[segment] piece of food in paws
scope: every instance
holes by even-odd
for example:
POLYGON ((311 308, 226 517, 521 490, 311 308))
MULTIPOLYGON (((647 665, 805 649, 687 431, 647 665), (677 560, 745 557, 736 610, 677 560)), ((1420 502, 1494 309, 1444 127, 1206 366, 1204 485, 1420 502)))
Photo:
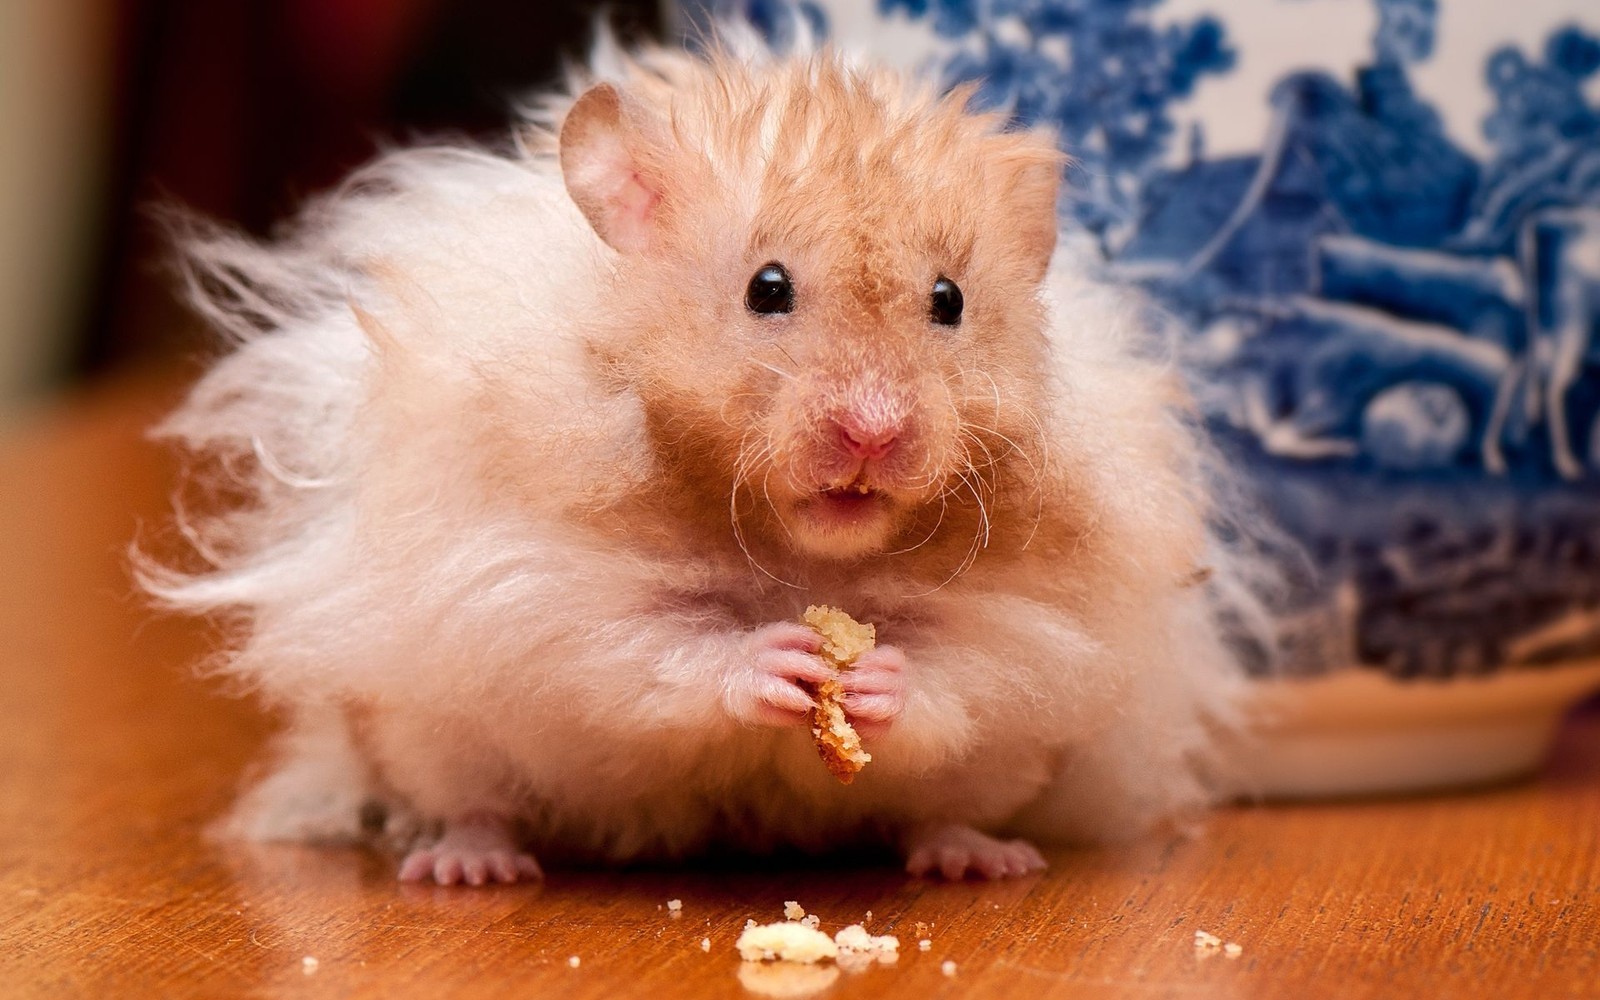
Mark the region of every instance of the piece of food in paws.
POLYGON ((876 629, 874 625, 860 623, 842 610, 826 605, 814 605, 807 608, 801 619, 823 638, 821 654, 839 669, 848 669, 859 657, 875 648, 876 629))
MULTIPOLYGON (((842 703, 843 689, 837 680, 829 679, 819 685, 816 694, 817 705, 812 714, 812 731, 819 754, 831 773, 842 783, 851 784, 856 774, 873 758, 862 748, 859 736, 845 714, 842 703)), ((875 647, 875 626, 858 622, 842 610, 827 606, 809 606, 801 620, 822 637, 821 655, 838 670, 849 670, 858 658, 875 647)))

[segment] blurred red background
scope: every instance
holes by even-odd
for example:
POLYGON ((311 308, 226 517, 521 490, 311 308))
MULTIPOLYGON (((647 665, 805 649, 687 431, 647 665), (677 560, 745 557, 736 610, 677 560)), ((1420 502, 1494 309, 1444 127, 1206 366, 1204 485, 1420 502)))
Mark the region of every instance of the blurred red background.
MULTIPOLYGON (((68 156, 83 177, 61 201, 35 210, 78 218, 76 234, 58 251, 20 235, 0 265, 11 270, 12 298, 48 297, 47 309, 14 309, 0 293, 0 320, 22 347, 0 358, 0 396, 27 397, 86 375, 144 360, 196 352, 204 341, 175 298, 162 262, 167 252, 148 209, 170 202, 264 235, 307 195, 329 185, 385 144, 448 134, 492 137, 503 134, 516 96, 555 80, 563 60, 583 53, 601 5, 575 0, 128 0, 114 4, 8 0, 19 5, 10 47, 34 58, 19 101, 0 106, 0 129, 27 137, 3 118, 87 122, 68 156)), ((650 0, 609 0, 605 15, 627 37, 660 33, 658 5, 650 0)), ((25 187, 2 195, 26 208, 41 173, 0 170, 0 182, 25 187)), ((65 225, 43 217, 35 227, 46 233, 65 225)))

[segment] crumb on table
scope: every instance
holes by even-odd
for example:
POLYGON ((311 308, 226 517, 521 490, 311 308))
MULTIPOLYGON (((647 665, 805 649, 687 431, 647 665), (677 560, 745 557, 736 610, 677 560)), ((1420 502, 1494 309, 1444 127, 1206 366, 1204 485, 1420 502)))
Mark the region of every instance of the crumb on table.
POLYGON ((858 968, 876 963, 895 964, 899 956, 899 939, 891 935, 871 935, 862 924, 852 924, 839 931, 835 936, 834 941, 840 953, 838 960, 841 964, 848 964, 858 968))
POLYGON ((839 949, 833 938, 815 929, 796 922, 785 922, 754 926, 753 920, 737 940, 735 946, 745 961, 765 961, 780 960, 804 963, 810 963, 837 957, 839 949))

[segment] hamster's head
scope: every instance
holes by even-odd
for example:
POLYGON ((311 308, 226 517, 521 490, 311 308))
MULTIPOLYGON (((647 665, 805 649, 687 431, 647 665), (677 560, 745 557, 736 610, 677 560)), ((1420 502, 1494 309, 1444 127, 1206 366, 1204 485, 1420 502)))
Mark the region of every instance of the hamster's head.
POLYGON ((1060 155, 1044 136, 1005 130, 1001 119, 968 111, 968 91, 937 97, 890 73, 852 70, 827 55, 755 69, 716 59, 673 85, 596 86, 575 101, 560 132, 560 159, 568 192, 613 254, 614 270, 596 332, 597 352, 610 375, 642 401, 661 466, 729 513, 735 533, 765 532, 767 541, 806 558, 851 559, 918 546, 942 531, 976 531, 1007 467, 1035 463, 1046 367, 1040 285, 1055 243, 1060 155))

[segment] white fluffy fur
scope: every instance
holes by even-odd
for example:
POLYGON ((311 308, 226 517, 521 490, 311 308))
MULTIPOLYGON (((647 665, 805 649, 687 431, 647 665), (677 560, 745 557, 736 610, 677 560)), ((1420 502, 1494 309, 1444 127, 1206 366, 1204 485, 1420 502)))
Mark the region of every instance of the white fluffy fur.
MULTIPOLYGON (((597 481, 650 475, 652 456, 639 401, 603 386, 588 346, 589 317, 604 309, 613 259, 569 198, 549 151, 490 152, 449 147, 392 152, 314 206, 287 239, 266 247, 214 230, 189 234, 190 286, 199 308, 236 343, 158 432, 243 485, 250 501, 185 529, 208 564, 198 573, 141 564, 147 589, 174 609, 239 616, 237 642, 220 668, 293 716, 275 771, 245 800, 232 828, 248 836, 315 838, 357 833, 356 803, 376 797, 434 821, 480 809, 514 813, 528 826, 535 851, 616 859, 684 855, 720 841, 756 849, 882 836, 932 820, 1022 831, 1047 840, 1119 837, 1213 798, 1214 733, 1230 724, 1241 680, 1215 631, 1206 587, 1178 585, 1168 534, 1117 552, 1098 606, 1059 601, 1047 566, 979 557, 974 569, 933 593, 911 597, 869 559, 796 592, 739 565, 575 525, 569 509, 597 481), (722 700, 728 677, 741 669, 751 625, 683 594, 736 595, 767 621, 791 620, 812 600, 903 624, 890 632, 911 665, 909 702, 855 785, 844 789, 821 767, 806 731, 751 728, 735 721, 722 700), (503 483, 483 441, 510 432, 545 481, 503 483), (487 427, 478 403, 487 381, 516 394, 524 425, 487 427)), ((1167 372, 1149 353, 1136 305, 1090 281, 1064 250, 1048 276, 1051 429, 1085 443, 1077 459, 1107 512, 1153 524, 1204 515, 1147 488, 1148 437, 1183 437, 1182 417, 1161 400, 1167 372)), ((630 65, 612 52, 603 73, 625 79, 630 65)), ((1198 492, 1199 460, 1183 474, 1198 492)), ((565 97, 542 112, 559 121, 565 97)))

